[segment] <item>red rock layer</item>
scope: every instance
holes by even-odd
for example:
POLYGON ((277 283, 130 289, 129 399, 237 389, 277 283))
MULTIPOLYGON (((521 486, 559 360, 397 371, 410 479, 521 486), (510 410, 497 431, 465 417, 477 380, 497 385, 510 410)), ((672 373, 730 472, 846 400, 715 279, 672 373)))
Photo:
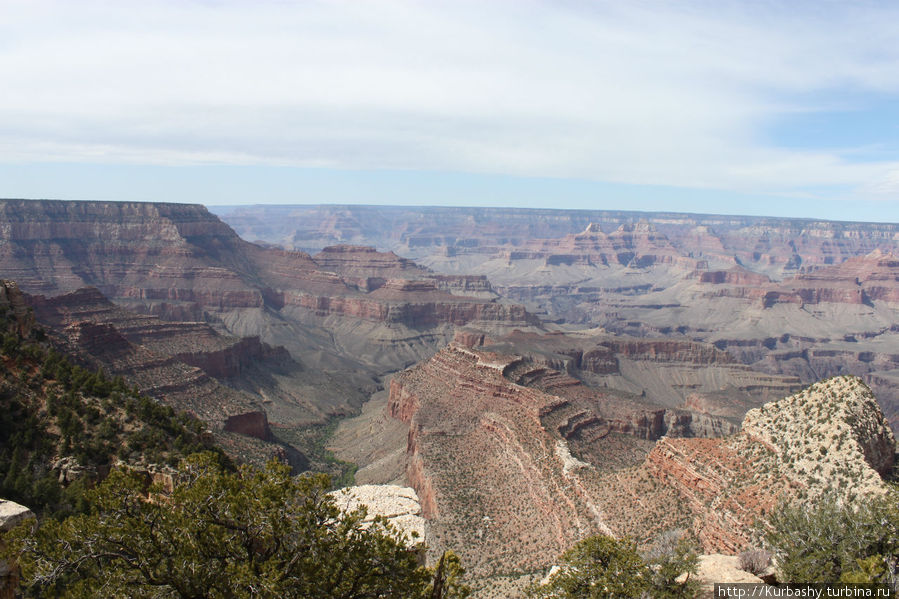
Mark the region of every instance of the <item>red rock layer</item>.
POLYGON ((602 530, 584 493, 563 474, 561 461, 554 457, 555 440, 543 430, 538 412, 553 398, 542 393, 512 384, 501 375, 507 358, 473 351, 452 345, 423 364, 394 377, 390 387, 389 413, 410 423, 408 479, 422 500, 424 514, 430 519, 434 545, 460 549, 467 566, 479 576, 494 574, 512 566, 526 569, 544 566, 581 533, 602 530), (529 547, 523 555, 519 547, 529 547))
POLYGON ((135 314, 113 305, 95 289, 90 288, 51 298, 32 296, 26 298, 39 322, 60 336, 74 352, 114 376, 120 376, 143 392, 179 409, 193 413, 214 427, 268 439, 266 416, 249 396, 219 384, 212 376, 237 376, 250 362, 278 352, 259 342, 258 338, 240 339, 221 336, 204 323, 169 323, 152 317, 135 314))
POLYGON ((621 523, 605 519, 601 505, 604 495, 596 469, 566 454, 568 445, 578 448, 580 458, 618 451, 620 435, 634 440, 623 444, 622 452, 663 434, 695 434, 701 420, 719 425, 718 433, 732 433, 736 427, 718 419, 676 410, 654 409, 590 389, 563 373, 531 364, 516 356, 454 343, 423 363, 392 377, 388 405, 390 415, 409 423, 407 479, 421 497, 439 546, 463 548, 467 564, 480 574, 543 566, 555 555, 589 531, 612 533, 621 523), (512 547, 529 547, 524 557, 512 547))
POLYGON ((523 247, 507 251, 505 255, 510 262, 517 260, 536 259, 544 260, 547 266, 568 265, 581 265, 602 266, 617 265, 644 268, 657 264, 689 264, 688 260, 677 250, 671 244, 665 235, 657 232, 653 226, 645 222, 634 224, 623 224, 610 234, 604 233, 598 225, 591 223, 582 233, 565 236, 559 239, 544 239, 527 242, 523 247))
POLYGON ((710 295, 735 297, 759 300, 764 308, 769 308, 777 304, 790 303, 801 305, 827 303, 838 303, 855 305, 868 304, 874 301, 899 303, 899 258, 876 250, 869 255, 850 258, 838 265, 806 268, 794 277, 777 284, 758 275, 748 274, 742 271, 721 271, 698 273, 699 283, 725 286, 710 295))
POLYGON ((53 295, 95 285, 104 295, 137 310, 173 320, 202 319, 205 312, 221 312, 250 308, 300 306, 320 316, 336 315, 419 327, 440 324, 464 324, 472 321, 523 323, 535 322, 521 307, 493 302, 488 282, 482 277, 437 276, 397 255, 359 246, 328 247, 313 258, 304 253, 263 247, 247 243, 200 205, 99 202, 77 202, 0 200, 0 274, 19 280, 25 291, 53 295), (466 291, 480 297, 464 297, 466 291))

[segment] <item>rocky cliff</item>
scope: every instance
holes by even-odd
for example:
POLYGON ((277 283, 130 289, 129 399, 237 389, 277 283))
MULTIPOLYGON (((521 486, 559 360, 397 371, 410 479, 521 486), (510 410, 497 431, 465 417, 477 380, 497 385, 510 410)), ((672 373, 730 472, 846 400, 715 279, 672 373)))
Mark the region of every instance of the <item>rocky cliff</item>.
POLYGON ((191 303, 212 307, 261 305, 261 294, 238 274, 246 268, 235 251, 246 245, 225 225, 201 206, 177 204, 0 200, 0 259, 3 275, 19 282, 24 291, 35 293, 54 293, 72 291, 85 286, 97 286, 106 296, 158 302, 191 303))
MULTIPOLYGON (((664 238, 680 255, 730 267, 737 264, 780 278, 784 273, 795 273, 802 267, 836 264, 877 249, 899 251, 899 225, 883 223, 857 223, 758 217, 591 210, 369 206, 246 206, 223 213, 221 217, 246 239, 268 241, 285 247, 316 251, 326 246, 349 242, 393 250, 404 256, 420 258, 426 255, 449 254, 456 257, 522 250, 537 240, 556 240, 543 245, 570 248, 590 242, 586 237, 600 233, 609 236, 624 225, 625 230, 652 227, 658 239, 664 238)), ((583 256, 584 252, 557 251, 552 253, 561 256, 583 256)))
MULTIPOLYGON (((455 342, 424 363, 392 377, 387 409, 393 417, 408 423, 406 477, 421 499, 424 516, 429 519, 436 548, 453 547, 464 549, 466 562, 483 578, 539 567, 579 537, 592 531, 614 533, 618 524, 606 517, 600 469, 633 465, 644 457, 654 441, 663 435, 733 434, 737 426, 719 418, 660 406, 611 390, 592 389, 563 371, 551 369, 522 356, 506 353, 501 338, 494 346, 469 346, 455 342), (514 547, 529 547, 525 558, 514 547)), ((460 340, 473 340, 474 334, 459 335, 460 340)))
POLYGON ((28 304, 26 297, 22 292, 16 282, 0 279, 0 310, 5 318, 6 324, 11 329, 7 332, 13 332, 27 337, 34 325, 34 316, 28 304))
POLYGON ((511 383, 502 376, 510 358, 452 345, 423 364, 394 377, 390 390, 389 407, 391 414, 409 422, 407 478, 421 498, 424 516, 429 520, 435 552, 449 547, 462 552, 464 561, 479 578, 497 575, 515 568, 536 568, 554 557, 579 533, 604 530, 601 519, 591 508, 588 496, 584 493, 576 475, 563 473, 563 461, 555 456, 556 439, 544 431, 540 423, 540 410, 556 400, 552 396, 511 383))
MULTIPOLYGON (((262 342, 285 346, 295 359, 326 367, 378 373, 386 365, 393 368, 409 364, 408 345, 421 345, 415 356, 432 352, 447 333, 444 329, 423 336, 421 330, 452 327, 473 322, 500 326, 533 325, 537 322, 523 307, 499 301, 484 276, 438 275, 392 253, 347 244, 328 248, 315 255, 255 245, 244 241, 202 206, 174 204, 0 200, 0 276, 16 277, 25 291, 50 297, 91 285, 113 301, 134 311, 174 321, 215 322, 240 337, 259 336, 262 342), (379 353, 378 364, 366 363, 364 356, 379 353), (369 340, 387 337, 398 338, 386 344, 369 340), (360 320, 382 327, 377 334, 360 320)), ((209 369, 234 365, 229 356, 222 354, 203 363, 209 369)))
MULTIPOLYGON (((769 374, 752 369, 736 361, 733 356, 710 345, 682 339, 660 338, 635 338, 596 331, 542 334, 519 331, 492 337, 469 328, 457 333, 457 341, 470 347, 484 346, 519 355, 522 359, 505 373, 517 383, 565 396, 581 395, 588 388, 618 391, 628 398, 626 405, 647 404, 652 409, 663 407, 669 410, 668 416, 657 416, 655 420, 677 422, 672 409, 683 408, 706 415, 728 417, 736 424, 748 409, 796 390, 801 386, 798 377, 769 374)), ((692 420, 701 429, 700 419, 694 416, 692 420)), ((649 434, 646 439, 658 438, 649 434)))
POLYGON ((856 374, 875 387, 888 418, 899 431, 899 391, 881 382, 897 377, 893 357, 899 354, 897 283, 899 276, 899 224, 846 223, 796 219, 602 211, 334 206, 330 207, 250 207, 234 210, 226 218, 241 232, 291 247, 318 248, 337 243, 367 243, 414 260, 444 275, 481 275, 489 278, 492 290, 548 321, 584 327, 601 326, 610 332, 641 337, 671 336, 714 344, 754 369, 799 378, 804 385, 832 375, 856 374))
POLYGON ((886 486, 880 474, 892 470, 895 448, 895 439, 871 391, 857 377, 838 377, 815 384, 799 393, 748 412, 740 433, 727 439, 662 439, 648 456, 644 468, 652 475, 678 491, 692 517, 692 528, 707 550, 736 552, 751 544, 757 525, 782 500, 812 501, 823 493, 836 493, 846 501, 886 491, 886 486))
MULTIPOLYGON (((390 385, 388 413, 410 425, 406 446, 406 479, 418 492, 438 550, 446 545, 462 548, 477 577, 484 580, 542 567, 559 550, 589 533, 628 535, 647 543, 669 528, 689 528, 707 551, 738 552, 752 543, 756 523, 784 499, 807 501, 831 489, 850 499, 885 489, 878 473, 891 469, 895 440, 869 389, 858 378, 842 377, 819 383, 799 393, 748 412, 741 431, 729 421, 692 411, 655 406, 643 398, 604 388, 591 388, 564 370, 535 362, 532 356, 507 353, 509 345, 468 332, 433 358, 395 376, 390 385), (527 558, 510 552, 511 547, 528 547, 527 558)), ((536 340, 518 346, 532 353, 536 340)), ((563 341, 554 337, 548 344, 557 349, 563 341)))

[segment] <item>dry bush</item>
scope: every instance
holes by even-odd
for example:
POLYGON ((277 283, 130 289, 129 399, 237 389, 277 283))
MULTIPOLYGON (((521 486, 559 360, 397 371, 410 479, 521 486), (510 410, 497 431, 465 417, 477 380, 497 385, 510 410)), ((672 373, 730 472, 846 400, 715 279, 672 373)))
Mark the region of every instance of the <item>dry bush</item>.
POLYGON ((738 559, 738 565, 741 570, 757 575, 765 571, 771 563, 772 552, 762 549, 754 548, 745 551, 739 554, 738 559))

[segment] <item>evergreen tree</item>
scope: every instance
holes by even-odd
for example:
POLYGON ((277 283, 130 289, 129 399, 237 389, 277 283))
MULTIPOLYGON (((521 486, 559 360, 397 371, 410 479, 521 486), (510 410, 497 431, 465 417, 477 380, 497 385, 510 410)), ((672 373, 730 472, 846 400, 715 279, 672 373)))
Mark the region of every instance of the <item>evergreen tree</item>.
POLYGON ((151 486, 148 493, 143 478, 127 471, 116 471, 87 496, 93 506, 89 514, 72 516, 63 521, 47 520, 34 532, 22 527, 12 534, 12 551, 19 556, 26 591, 32 596, 53 596, 82 599, 111 597, 201 599, 285 598, 322 599, 357 599, 370 598, 449 599, 467 596, 467 589, 457 582, 462 569, 453 555, 444 556, 436 573, 419 565, 418 551, 409 548, 400 534, 382 519, 364 524, 364 511, 342 513, 327 492, 330 483, 324 475, 291 477, 289 467, 272 461, 263 471, 245 467, 234 473, 222 469, 215 454, 197 454, 183 461, 179 479, 170 493, 151 486))

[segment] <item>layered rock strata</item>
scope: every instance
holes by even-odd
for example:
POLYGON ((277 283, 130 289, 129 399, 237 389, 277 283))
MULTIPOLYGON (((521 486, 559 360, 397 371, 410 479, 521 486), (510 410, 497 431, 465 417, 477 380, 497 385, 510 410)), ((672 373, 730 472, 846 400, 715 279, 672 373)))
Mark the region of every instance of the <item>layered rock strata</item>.
MULTIPOLYGON (((484 276, 439 275, 394 254, 352 245, 329 247, 315 255, 248 243, 200 205, 0 200, 0 276, 16 277, 25 291, 51 297, 92 285, 117 304, 136 312, 178 322, 209 322, 241 338, 258 337, 263 344, 286 347, 292 358, 306 367, 300 385, 306 391, 293 400, 313 404, 306 421, 320 421, 329 413, 344 413, 358 409, 360 393, 373 378, 429 356, 452 336, 453 327, 473 323, 486 328, 538 327, 538 320, 521 306, 500 300, 484 276), (331 374, 354 385, 352 407, 341 400, 343 393, 331 393, 331 374), (326 374, 313 381, 312 371, 326 374)), ((187 347, 180 357, 217 375, 243 365, 233 359, 259 349, 251 339, 239 347, 196 355, 187 347)), ((241 384, 248 377, 240 372, 241 384)))
POLYGON ((490 288, 474 279, 431 278, 427 270, 391 253, 376 252, 370 248, 350 246, 328 247, 314 258, 305 253, 266 248, 242 241, 232 230, 201 206, 176 204, 4 200, 0 202, 0 240, 0 273, 18 281, 26 292, 54 295, 94 285, 107 297, 171 319, 199 318, 203 313, 290 305, 303 307, 321 316, 332 314, 418 326, 440 323, 458 324, 475 320, 527 322, 527 316, 519 307, 499 305, 488 299, 452 294, 467 288, 479 295, 490 288))
POLYGON ((427 361, 392 378, 388 412, 409 425, 406 449, 406 478, 421 498, 422 513, 429 521, 435 551, 447 546, 461 548, 477 579, 488 582, 515 572, 536 572, 581 537, 597 533, 631 536, 646 544, 670 528, 688 528, 707 552, 736 553, 756 541, 757 526, 782 500, 811 501, 825 491, 841 493, 847 501, 886 489, 878 473, 891 469, 895 440, 871 392, 857 377, 842 377, 819 383, 802 392, 748 412, 742 431, 721 418, 654 406, 639 398, 591 388, 563 371, 534 366, 521 356, 455 342, 427 361), (515 547, 528 547, 525 557, 515 547))
POLYGON ((775 375, 797 376, 803 384, 840 374, 858 374, 875 387, 882 405, 894 427, 899 431, 899 392, 883 382, 896 378, 899 335, 894 325, 899 317, 899 260, 899 225, 882 223, 845 223, 797 219, 603 211, 381 207, 249 207, 233 211, 226 218, 240 231, 292 247, 320 247, 349 240, 391 250, 445 274, 473 274, 489 276, 493 290, 549 321, 580 326, 601 326, 611 332, 641 337, 674 336, 715 344, 754 368, 775 375))
POLYGON ((615 525, 604 514, 600 471, 592 464, 631 464, 645 456, 653 440, 664 434, 696 434, 735 431, 734 425, 713 417, 664 408, 590 388, 560 371, 546 372, 541 384, 520 377, 528 363, 520 356, 454 343, 427 361, 392 378, 387 408, 392 416, 408 423, 406 478, 420 496, 423 515, 429 519, 436 550, 444 547, 463 548, 465 561, 481 577, 542 567, 582 535, 600 532, 615 533, 615 525), (526 556, 515 548, 528 547, 526 556))
MULTIPOLYGON (((622 226, 632 229, 649 226, 682 256, 702 259, 722 265, 741 264, 753 270, 780 277, 784 273, 795 273, 802 267, 831 265, 880 249, 899 252, 899 228, 896 224, 819 221, 802 219, 650 212, 500 208, 411 207, 388 206, 247 206, 222 212, 222 218, 243 237, 311 251, 339 243, 363 244, 396 251, 402 255, 418 258, 428 255, 483 256, 527 248, 536 240, 556 240, 548 243, 569 248, 585 242, 574 238, 579 235, 602 233, 609 236, 622 226), (561 242, 567 235, 571 241, 561 242)), ((559 251, 554 254, 576 256, 573 261, 583 261, 584 252, 559 251)))
POLYGON ((32 296, 26 298, 38 322, 57 335, 73 353, 113 376, 120 376, 144 393, 178 409, 190 412, 216 429, 268 439, 270 434, 264 409, 253 398, 219 383, 213 376, 238 375, 242 367, 275 351, 260 344, 258 339, 243 340, 221 336, 204 323, 173 323, 129 312, 112 304, 95 289, 89 288, 54 297, 32 296))
POLYGON ((741 433, 726 439, 662 439, 648 456, 644 467, 646 471, 677 490, 692 517, 692 529, 707 550, 736 552, 750 545, 761 521, 782 501, 812 501, 824 493, 834 493, 849 503, 863 497, 885 492, 887 487, 880 474, 892 470, 896 440, 871 391, 857 377, 837 377, 813 385, 799 393, 748 412, 741 433))

